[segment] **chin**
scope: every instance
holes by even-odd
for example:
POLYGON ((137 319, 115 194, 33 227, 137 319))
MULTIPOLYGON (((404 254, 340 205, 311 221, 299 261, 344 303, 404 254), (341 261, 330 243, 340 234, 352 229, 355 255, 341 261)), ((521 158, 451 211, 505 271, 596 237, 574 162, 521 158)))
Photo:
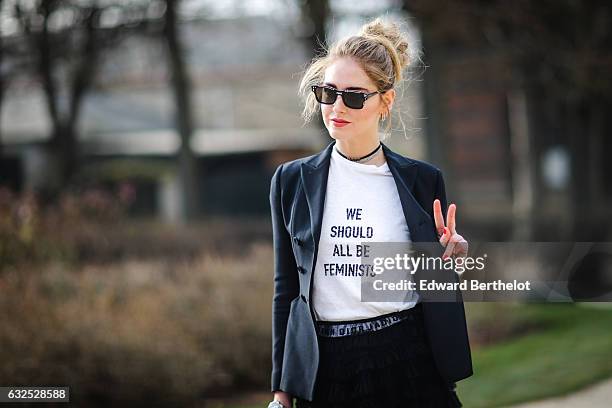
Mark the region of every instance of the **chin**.
POLYGON ((328 128, 328 132, 331 138, 335 139, 336 140, 343 140, 350 139, 351 137, 350 132, 346 132, 342 129, 328 128))

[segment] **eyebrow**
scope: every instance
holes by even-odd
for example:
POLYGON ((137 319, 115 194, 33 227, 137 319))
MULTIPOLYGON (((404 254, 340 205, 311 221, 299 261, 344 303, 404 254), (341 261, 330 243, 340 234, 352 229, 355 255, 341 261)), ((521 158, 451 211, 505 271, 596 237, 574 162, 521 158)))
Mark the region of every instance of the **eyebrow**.
MULTIPOLYGON (((348 87, 344 90, 356 90, 369 92, 369 90, 365 88, 359 87, 348 87)), ((323 85, 332 87, 338 89, 338 88, 335 84, 326 82, 323 85)))

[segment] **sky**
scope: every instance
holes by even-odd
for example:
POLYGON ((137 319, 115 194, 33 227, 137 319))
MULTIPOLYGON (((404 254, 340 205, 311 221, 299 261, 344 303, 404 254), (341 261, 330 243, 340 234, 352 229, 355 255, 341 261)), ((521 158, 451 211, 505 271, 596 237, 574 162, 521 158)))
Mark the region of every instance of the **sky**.
MULTIPOLYGON (((251 16, 266 15, 272 18, 296 20, 300 12, 297 0, 225 0, 221 1, 211 0, 182 0, 180 4, 180 15, 184 18, 198 18, 203 17, 211 19, 223 19, 244 16, 251 16)), ((331 0, 331 5, 334 15, 341 17, 348 16, 364 16, 383 13, 395 4, 396 0, 363 0, 359 1, 349 0, 331 0)), ((31 6, 35 4, 36 0, 4 0, 0 14, 0 35, 5 36, 13 34, 17 31, 18 27, 10 12, 13 8, 16 1, 22 4, 31 6)), ((129 1, 107 0, 97 0, 100 5, 109 4, 126 3, 129 1)), ((93 0, 75 0, 85 4, 89 3, 93 0)), ((112 20, 112 13, 110 13, 106 20, 112 20)), ((61 21, 56 23, 61 27, 61 21)))

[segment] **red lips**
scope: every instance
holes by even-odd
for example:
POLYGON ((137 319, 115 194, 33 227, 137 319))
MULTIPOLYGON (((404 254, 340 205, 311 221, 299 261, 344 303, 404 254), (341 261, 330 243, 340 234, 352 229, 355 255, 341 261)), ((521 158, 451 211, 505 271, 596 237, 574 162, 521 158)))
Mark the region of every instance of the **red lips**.
POLYGON ((339 118, 332 118, 331 120, 336 123, 351 123, 347 121, 339 118))

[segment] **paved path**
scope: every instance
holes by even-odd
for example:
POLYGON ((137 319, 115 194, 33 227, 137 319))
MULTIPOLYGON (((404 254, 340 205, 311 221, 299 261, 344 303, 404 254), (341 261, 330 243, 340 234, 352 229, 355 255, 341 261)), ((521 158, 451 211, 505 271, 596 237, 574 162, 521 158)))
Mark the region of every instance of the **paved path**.
POLYGON ((612 407, 612 379, 608 379, 583 390, 563 397, 559 397, 514 406, 511 408, 607 408, 612 407))

